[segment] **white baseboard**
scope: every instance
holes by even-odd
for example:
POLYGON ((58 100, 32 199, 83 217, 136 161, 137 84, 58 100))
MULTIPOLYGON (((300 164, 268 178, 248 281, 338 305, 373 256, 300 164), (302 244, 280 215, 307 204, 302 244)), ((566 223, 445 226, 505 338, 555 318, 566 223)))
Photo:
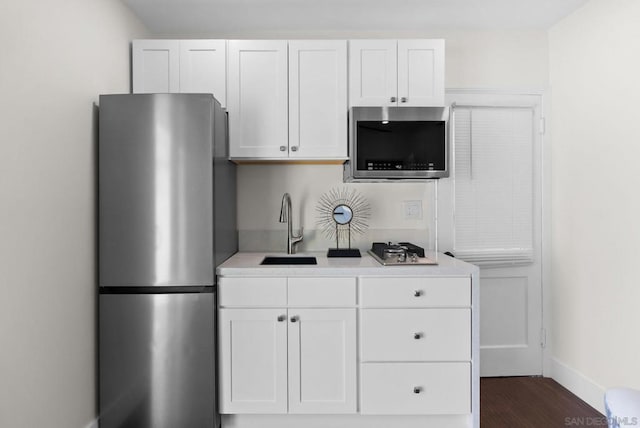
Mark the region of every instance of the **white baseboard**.
POLYGON ((605 388, 601 386, 581 373, 565 364, 554 358, 550 358, 551 366, 551 377, 557 382, 604 415, 605 414, 604 403, 604 398, 605 388))

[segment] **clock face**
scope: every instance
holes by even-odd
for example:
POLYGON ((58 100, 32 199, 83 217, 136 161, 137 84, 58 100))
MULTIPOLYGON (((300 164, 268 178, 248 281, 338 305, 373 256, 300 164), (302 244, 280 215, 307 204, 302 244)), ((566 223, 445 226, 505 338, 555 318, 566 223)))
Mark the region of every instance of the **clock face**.
POLYGON ((335 222, 341 225, 344 225, 350 223, 353 217, 353 212, 351 208, 346 205, 342 204, 335 207, 332 215, 335 222))

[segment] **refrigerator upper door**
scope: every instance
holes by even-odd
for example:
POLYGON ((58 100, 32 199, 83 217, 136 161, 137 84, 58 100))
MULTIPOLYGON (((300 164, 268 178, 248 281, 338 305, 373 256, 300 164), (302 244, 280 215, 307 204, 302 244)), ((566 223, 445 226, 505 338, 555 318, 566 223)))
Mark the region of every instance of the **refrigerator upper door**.
POLYGON ((99 142, 99 286, 177 286, 212 285, 214 280, 212 207, 213 179, 213 110, 215 101, 210 94, 136 94, 132 95, 104 95, 100 97, 99 142))

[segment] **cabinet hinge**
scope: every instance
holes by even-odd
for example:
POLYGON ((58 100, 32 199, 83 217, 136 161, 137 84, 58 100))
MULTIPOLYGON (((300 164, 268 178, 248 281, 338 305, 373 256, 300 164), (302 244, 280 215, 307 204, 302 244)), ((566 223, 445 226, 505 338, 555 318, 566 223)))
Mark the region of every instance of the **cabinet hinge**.
POLYGON ((546 131, 546 121, 544 117, 541 117, 539 120, 539 133, 540 135, 544 135, 546 131))
POLYGON ((547 339, 546 335, 547 337, 546 329, 544 328, 542 328, 540 334, 540 342, 541 348, 546 348, 547 339))

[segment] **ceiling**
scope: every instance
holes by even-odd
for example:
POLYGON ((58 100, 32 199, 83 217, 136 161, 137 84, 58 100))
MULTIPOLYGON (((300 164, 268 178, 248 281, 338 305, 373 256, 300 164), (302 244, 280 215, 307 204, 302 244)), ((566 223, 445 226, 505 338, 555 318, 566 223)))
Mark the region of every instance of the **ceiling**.
POLYGON ((155 36, 170 35, 243 34, 296 32, 300 33, 361 32, 422 32, 434 30, 535 29, 546 29, 584 4, 588 0, 121 0, 133 11, 155 36))

